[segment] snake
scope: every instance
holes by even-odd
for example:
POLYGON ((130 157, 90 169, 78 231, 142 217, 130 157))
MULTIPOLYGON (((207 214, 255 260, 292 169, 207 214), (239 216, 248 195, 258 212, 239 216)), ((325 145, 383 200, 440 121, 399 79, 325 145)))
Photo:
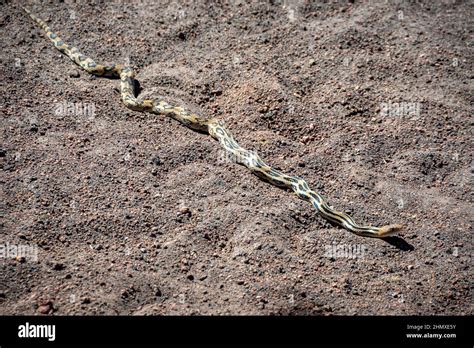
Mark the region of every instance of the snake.
POLYGON ((72 61, 88 73, 96 76, 114 79, 120 79, 120 93, 123 104, 128 108, 135 111, 144 112, 171 117, 192 130, 208 134, 218 142, 234 158, 235 162, 246 167, 260 178, 278 187, 293 191, 301 199, 310 202, 323 218, 359 236, 377 238, 385 238, 393 235, 402 229, 402 225, 394 224, 377 227, 363 225, 356 223, 352 217, 345 213, 335 210, 322 195, 312 190, 304 179, 297 176, 291 176, 266 164, 256 152, 247 150, 239 145, 232 134, 226 127, 224 122, 215 118, 206 119, 180 106, 174 106, 163 100, 155 101, 148 99, 141 100, 136 98, 135 81, 135 73, 131 66, 118 64, 104 65, 96 63, 93 59, 82 54, 78 49, 67 44, 42 20, 27 9, 21 6, 24 11, 41 27, 57 50, 69 57, 72 61))

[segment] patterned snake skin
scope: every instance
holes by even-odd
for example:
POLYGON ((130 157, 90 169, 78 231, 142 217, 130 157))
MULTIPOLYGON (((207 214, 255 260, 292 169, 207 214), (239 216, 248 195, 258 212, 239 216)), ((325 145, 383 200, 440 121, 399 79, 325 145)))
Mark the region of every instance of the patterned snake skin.
POLYGON ((139 101, 135 96, 134 71, 129 66, 117 65, 106 66, 98 64, 92 59, 83 55, 76 47, 69 46, 56 35, 46 24, 27 9, 23 8, 36 23, 41 27, 57 49, 66 55, 75 63, 89 73, 98 76, 121 79, 121 94, 123 103, 132 110, 170 116, 191 129, 206 133, 218 141, 225 150, 236 158, 237 163, 242 164, 258 176, 276 186, 293 190, 297 196, 311 203, 319 212, 322 217, 360 236, 378 238, 383 238, 393 234, 401 229, 402 225, 390 225, 378 227, 359 225, 347 214, 334 210, 321 195, 311 189, 305 180, 298 177, 285 174, 266 164, 255 152, 244 149, 237 143, 231 133, 225 127, 223 122, 215 119, 206 119, 185 110, 179 106, 173 106, 164 101, 157 101, 147 100, 139 101))

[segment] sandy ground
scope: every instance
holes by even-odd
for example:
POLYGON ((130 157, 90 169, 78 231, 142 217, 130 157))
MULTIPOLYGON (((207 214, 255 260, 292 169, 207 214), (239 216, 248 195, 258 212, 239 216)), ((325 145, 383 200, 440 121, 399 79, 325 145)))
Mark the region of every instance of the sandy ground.
POLYGON ((243 147, 256 150, 267 162, 284 171, 305 178, 311 186, 329 198, 332 205, 353 215, 356 220, 376 225, 403 223, 407 228, 396 238, 378 240, 359 237, 324 221, 308 203, 261 180, 231 160, 211 137, 188 129, 171 119, 130 111, 120 101, 118 81, 90 76, 60 54, 15 2, 1 5, 1 160, 0 314, 313 314, 322 315, 429 314, 473 314, 472 291, 472 95, 472 6, 460 1, 388 2, 250 2, 237 0, 221 5, 187 2, 154 3, 146 1, 80 4, 44 2, 26 5, 64 38, 100 63, 131 63, 137 70, 142 96, 181 104, 205 116, 222 118, 243 147))

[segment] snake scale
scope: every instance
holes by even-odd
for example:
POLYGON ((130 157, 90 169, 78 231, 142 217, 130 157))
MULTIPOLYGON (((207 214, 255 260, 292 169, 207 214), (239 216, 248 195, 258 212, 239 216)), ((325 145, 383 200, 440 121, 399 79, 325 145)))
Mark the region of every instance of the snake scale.
POLYGON ((322 217, 360 236, 378 238, 382 238, 392 235, 401 229, 402 225, 388 225, 380 227, 365 226, 357 224, 352 217, 344 213, 337 211, 329 205, 324 197, 311 189, 306 181, 299 177, 288 175, 267 165, 255 152, 244 149, 236 141, 223 122, 214 118, 210 119, 205 119, 178 106, 173 106, 164 101, 138 100, 135 95, 135 74, 131 67, 117 64, 106 66, 98 64, 92 59, 83 55, 76 47, 69 46, 48 27, 46 23, 34 15, 27 9, 22 7, 25 12, 41 27, 57 49, 90 74, 103 77, 116 78, 121 79, 121 95, 123 103, 130 109, 137 111, 169 116, 191 129, 209 134, 213 138, 219 141, 220 145, 229 153, 233 155, 237 163, 243 165, 258 176, 276 186, 292 190, 298 197, 311 203, 318 211, 322 217))

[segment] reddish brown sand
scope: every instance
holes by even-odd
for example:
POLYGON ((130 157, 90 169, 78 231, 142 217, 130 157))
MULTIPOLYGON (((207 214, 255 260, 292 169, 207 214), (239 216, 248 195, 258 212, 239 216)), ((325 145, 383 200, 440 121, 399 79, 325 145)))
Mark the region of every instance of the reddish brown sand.
POLYGON ((262 181, 228 157, 212 137, 195 132, 166 117, 130 111, 120 102, 119 81, 90 76, 60 54, 27 16, 14 4, 1 4, 1 210, 0 244, 33 246, 39 257, 6 255, 0 259, 0 314, 318 314, 322 315, 425 314, 472 314, 472 198, 472 70, 472 5, 451 1, 404 3, 397 1, 352 3, 344 1, 329 4, 233 1, 229 4, 210 7, 192 2, 157 4, 148 1, 131 4, 106 2, 101 5, 49 3, 28 6, 66 41, 101 63, 132 63, 141 85, 140 96, 178 103, 206 116, 223 119, 241 145, 257 151, 266 162, 290 174, 304 177, 312 187, 326 196, 334 207, 350 213, 358 221, 372 224, 403 223, 407 228, 396 238, 381 240, 363 238, 325 222, 310 205, 293 194, 262 181), (333 246, 347 252, 328 255, 333 246))

